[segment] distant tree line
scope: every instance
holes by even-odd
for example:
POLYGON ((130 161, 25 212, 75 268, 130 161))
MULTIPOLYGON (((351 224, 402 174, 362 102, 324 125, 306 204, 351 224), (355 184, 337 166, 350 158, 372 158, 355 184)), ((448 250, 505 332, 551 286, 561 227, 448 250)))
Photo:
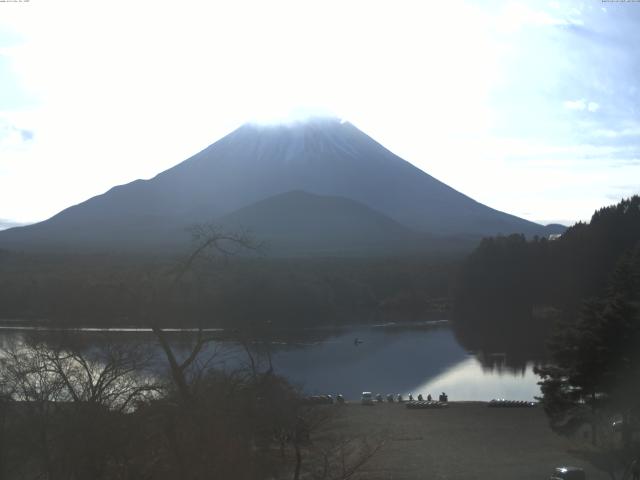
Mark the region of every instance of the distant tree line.
POLYGON ((257 318, 279 327, 299 327, 360 321, 387 314, 407 318, 442 318, 448 316, 453 281, 458 265, 458 258, 407 257, 385 258, 308 258, 218 257, 209 261, 200 261, 174 285, 174 275, 181 262, 175 259, 155 257, 31 255, 0 251, 0 320, 15 319, 37 322, 43 320, 55 325, 141 325, 150 315, 161 324, 175 326, 204 325, 236 328, 257 318))
POLYGON ((586 298, 603 297, 618 263, 640 243, 640 196, 634 196, 615 205, 603 208, 595 212, 589 223, 577 223, 556 240, 536 237, 530 240, 521 235, 486 238, 461 266, 454 293, 454 316, 457 334, 469 347, 499 351, 510 348, 528 350, 533 344, 540 351, 558 320, 573 321, 578 315, 586 298))

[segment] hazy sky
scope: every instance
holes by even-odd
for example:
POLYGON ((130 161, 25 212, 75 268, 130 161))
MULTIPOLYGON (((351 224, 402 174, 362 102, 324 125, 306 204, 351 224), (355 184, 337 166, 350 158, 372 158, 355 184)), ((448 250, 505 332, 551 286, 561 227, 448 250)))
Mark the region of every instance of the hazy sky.
POLYGON ((347 1, 161 1, 109 2, 31 0, 26 3, 0 2, 0 220, 40 221, 71 205, 138 178, 148 178, 190 156, 248 120, 273 121, 293 113, 330 112, 348 120, 399 155, 439 179, 482 203, 538 222, 587 220, 595 209, 640 191, 640 3, 592 1, 347 1))

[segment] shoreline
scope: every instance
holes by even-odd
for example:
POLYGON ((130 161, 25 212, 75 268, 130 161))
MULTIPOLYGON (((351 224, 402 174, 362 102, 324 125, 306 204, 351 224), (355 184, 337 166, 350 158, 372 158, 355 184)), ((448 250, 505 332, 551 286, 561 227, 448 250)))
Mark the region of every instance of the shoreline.
MULTIPOLYGON (((47 322, 28 325, 26 323, 36 323, 28 320, 10 319, 1 319, 0 324, 0 331, 31 331, 54 332, 98 332, 147 333, 152 332, 152 328, 134 325, 122 326, 55 326, 47 322)), ((329 325, 297 328, 293 327, 285 328, 274 328, 274 333, 293 332, 306 332, 343 330, 361 328, 397 328, 426 327, 451 324, 450 319, 441 319, 437 320, 422 320, 398 322, 372 323, 358 323, 339 325, 329 325)), ((218 327, 168 327, 161 327, 164 332, 177 332, 194 333, 200 331, 222 333, 234 333, 238 329, 218 327)))

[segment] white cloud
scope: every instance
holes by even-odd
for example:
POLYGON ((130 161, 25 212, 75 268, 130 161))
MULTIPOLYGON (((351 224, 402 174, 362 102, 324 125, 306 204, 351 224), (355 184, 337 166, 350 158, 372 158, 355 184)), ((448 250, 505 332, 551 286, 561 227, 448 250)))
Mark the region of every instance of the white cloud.
POLYGON ((526 27, 541 27, 564 26, 571 24, 572 22, 558 15, 559 4, 554 6, 552 1, 549 6, 553 9, 555 14, 550 13, 543 10, 537 10, 522 2, 509 2, 504 7, 497 20, 497 26, 501 31, 508 32, 516 32, 526 27))
POLYGON ((621 138, 626 137, 640 137, 640 123, 636 122, 629 122, 617 129, 605 128, 596 129, 593 133, 594 136, 599 137, 613 139, 621 138))
POLYGON ((592 101, 588 101, 584 99, 579 99, 575 100, 567 100, 563 102, 563 107, 569 110, 586 111, 584 110, 594 113, 600 109, 600 105, 596 102, 592 101))
POLYGON ((587 103, 584 99, 581 99, 577 100, 568 100, 563 102, 563 104, 566 109, 573 110, 583 110, 587 107, 587 103))

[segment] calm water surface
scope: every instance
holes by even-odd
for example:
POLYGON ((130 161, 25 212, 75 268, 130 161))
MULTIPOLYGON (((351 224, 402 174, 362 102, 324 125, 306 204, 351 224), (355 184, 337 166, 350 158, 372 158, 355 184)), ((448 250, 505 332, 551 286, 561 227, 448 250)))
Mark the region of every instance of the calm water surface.
MULTIPOLYGON (((272 342, 264 350, 270 350, 272 362, 276 372, 282 374, 309 393, 341 393, 350 399, 357 399, 362 391, 381 393, 419 394, 436 396, 441 392, 446 392, 451 400, 488 400, 495 398, 530 400, 539 395, 538 378, 533 372, 533 364, 529 363, 516 369, 508 367, 510 357, 501 353, 474 354, 466 351, 457 341, 451 328, 445 323, 424 323, 422 324, 348 327, 335 331, 307 332, 292 340, 272 342)), ((105 332, 93 329, 74 333, 90 344, 104 341, 105 335, 120 341, 145 343, 154 346, 154 337, 148 332, 135 329, 105 332)), ((210 347, 219 351, 217 363, 222 368, 233 368, 248 363, 244 349, 233 341, 221 341, 210 347)), ((2 329, 0 333, 0 346, 29 337, 30 332, 2 329)), ((186 352, 189 346, 183 335, 173 340, 176 350, 186 352)), ((261 355, 262 362, 266 361, 266 355, 261 355)))

